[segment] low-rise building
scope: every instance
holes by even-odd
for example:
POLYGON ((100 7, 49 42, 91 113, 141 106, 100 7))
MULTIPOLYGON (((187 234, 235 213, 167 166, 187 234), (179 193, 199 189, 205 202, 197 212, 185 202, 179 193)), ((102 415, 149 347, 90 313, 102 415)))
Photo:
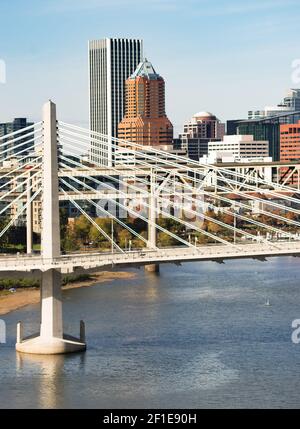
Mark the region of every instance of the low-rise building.
POLYGON ((251 135, 230 135, 224 137, 222 141, 210 141, 208 144, 208 156, 213 153, 218 153, 229 154, 233 155, 235 159, 260 158, 269 157, 269 142, 265 140, 254 140, 254 137, 251 135))

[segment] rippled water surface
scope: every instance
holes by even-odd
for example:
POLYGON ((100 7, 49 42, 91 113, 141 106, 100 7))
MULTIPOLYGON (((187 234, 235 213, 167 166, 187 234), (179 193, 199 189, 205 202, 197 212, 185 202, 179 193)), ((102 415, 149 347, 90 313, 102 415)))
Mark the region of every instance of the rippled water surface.
POLYGON ((265 263, 250 260, 230 261, 225 264, 207 263, 188 263, 181 266, 162 265, 160 275, 149 274, 137 269, 135 279, 108 282, 89 288, 64 291, 65 331, 78 336, 80 318, 86 321, 88 349, 85 354, 49 357, 41 357, 17 354, 14 349, 16 322, 23 319, 26 333, 36 332, 39 321, 39 306, 29 306, 2 317, 7 323, 8 339, 7 345, 0 345, 0 408, 68 407, 104 408, 185 407, 300 407, 300 346, 291 342, 291 321, 300 317, 300 260, 296 258, 275 258, 265 263), (271 306, 265 306, 266 299, 270 301, 271 306))

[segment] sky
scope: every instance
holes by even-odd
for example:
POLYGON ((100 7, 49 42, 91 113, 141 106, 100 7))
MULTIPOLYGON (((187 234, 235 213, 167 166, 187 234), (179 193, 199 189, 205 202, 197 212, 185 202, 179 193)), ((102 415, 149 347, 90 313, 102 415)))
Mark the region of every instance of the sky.
POLYGON ((88 62, 87 47, 89 39, 99 39, 107 37, 140 38, 144 39, 144 52, 156 70, 166 80, 166 105, 167 113, 175 128, 175 134, 181 131, 183 124, 197 111, 211 111, 222 120, 247 117, 248 110, 257 109, 280 102, 288 88, 299 87, 292 79, 292 63, 300 59, 300 0, 254 0, 250 1, 230 0, 42 0, 0 0, 1 12, 0 41, 0 66, 6 64, 6 84, 0 83, 0 122, 23 116, 35 121, 40 120, 42 104, 50 98, 56 103, 60 120, 88 127, 88 62))

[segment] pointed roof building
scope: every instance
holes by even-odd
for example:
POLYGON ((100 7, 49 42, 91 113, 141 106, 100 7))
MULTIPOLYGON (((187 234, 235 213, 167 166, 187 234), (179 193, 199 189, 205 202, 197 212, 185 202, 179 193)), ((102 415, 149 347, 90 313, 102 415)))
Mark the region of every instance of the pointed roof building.
POLYGON ((148 146, 168 146, 172 145, 173 133, 173 127, 166 114, 165 109, 165 84, 164 80, 155 70, 152 64, 145 58, 137 67, 134 73, 127 79, 126 84, 125 115, 118 127, 118 138, 129 141, 148 146))
POLYGON ((138 77, 144 77, 150 80, 156 80, 161 78, 159 74, 157 74, 151 62, 149 62, 146 58, 141 62, 140 62, 135 71, 130 77, 129 79, 135 79, 138 77))

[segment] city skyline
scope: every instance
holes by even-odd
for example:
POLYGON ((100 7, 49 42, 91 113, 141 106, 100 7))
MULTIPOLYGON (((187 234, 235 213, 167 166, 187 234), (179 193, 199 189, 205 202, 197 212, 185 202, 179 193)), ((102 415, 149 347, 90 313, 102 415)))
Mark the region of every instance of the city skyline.
POLYGON ((3 13, 8 16, 14 14, 14 26, 5 21, 0 30, 0 58, 5 61, 7 69, 7 83, 0 85, 1 98, 0 115, 2 123, 16 117, 27 117, 31 120, 40 119, 39 105, 51 97, 60 107, 60 113, 63 118, 81 125, 88 125, 88 71, 86 53, 88 40, 108 37, 139 38, 144 40, 144 54, 152 59, 159 68, 166 81, 166 107, 176 135, 181 129, 183 124, 191 115, 200 110, 211 111, 223 121, 232 118, 246 118, 249 109, 278 103, 288 88, 299 86, 292 79, 292 63, 299 58, 297 26, 300 10, 296 1, 256 1, 242 5, 235 1, 217 1, 212 4, 206 1, 197 1, 188 0, 184 7, 177 1, 156 1, 146 6, 133 0, 107 2, 103 1, 46 1, 42 3, 32 0, 26 3, 26 7, 18 0, 12 6, 7 0, 2 3, 3 13), (152 25, 154 17, 157 24, 154 29, 152 25), (115 25, 111 26, 112 17, 115 25), (275 55, 280 52, 280 58, 275 55))

